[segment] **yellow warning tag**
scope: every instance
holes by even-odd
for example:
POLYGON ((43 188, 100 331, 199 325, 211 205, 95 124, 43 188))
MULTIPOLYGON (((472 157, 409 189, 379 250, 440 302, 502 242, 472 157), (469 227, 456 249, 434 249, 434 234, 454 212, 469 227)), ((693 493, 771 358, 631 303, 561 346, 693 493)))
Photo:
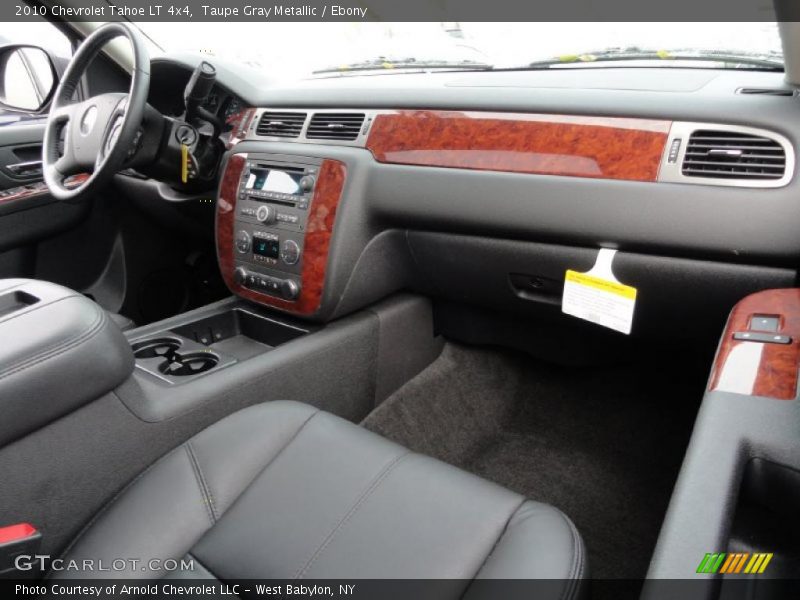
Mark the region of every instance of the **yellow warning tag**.
POLYGON ((180 172, 181 182, 185 184, 188 180, 189 154, 189 147, 185 144, 181 144, 181 170, 180 172))
POLYGON ((637 292, 636 288, 619 283, 610 281, 602 278, 579 272, 568 270, 566 272, 566 281, 577 284, 594 288, 606 292, 635 300, 637 292))
POLYGON ((588 273, 566 270, 562 307, 564 313, 628 334, 631 330, 637 294, 637 288, 620 283, 614 276, 610 268, 616 250, 601 249, 595 265, 588 273))

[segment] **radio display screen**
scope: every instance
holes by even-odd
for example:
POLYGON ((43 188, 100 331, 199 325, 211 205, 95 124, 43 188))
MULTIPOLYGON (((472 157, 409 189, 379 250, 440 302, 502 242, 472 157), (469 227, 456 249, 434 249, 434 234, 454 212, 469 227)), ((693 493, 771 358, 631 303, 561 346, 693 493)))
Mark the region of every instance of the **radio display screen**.
POLYGON ((279 258, 279 241, 267 239, 255 238, 253 241, 253 254, 275 259, 279 258))
POLYGON ((303 192, 300 185, 300 181, 303 177, 303 173, 298 173, 281 170, 264 168, 251 168, 249 175, 244 189, 259 191, 267 191, 295 195, 303 195, 303 192))

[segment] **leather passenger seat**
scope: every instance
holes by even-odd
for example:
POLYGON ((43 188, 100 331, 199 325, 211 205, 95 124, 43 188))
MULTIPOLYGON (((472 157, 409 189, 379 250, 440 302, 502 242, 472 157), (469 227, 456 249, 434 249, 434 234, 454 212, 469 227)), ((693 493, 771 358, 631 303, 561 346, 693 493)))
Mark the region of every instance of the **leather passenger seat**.
MULTIPOLYGON (((194 559, 194 572, 173 572, 168 576, 212 578, 227 582, 238 579, 370 578, 460 579, 462 595, 473 578, 538 579, 561 580, 548 587, 554 597, 573 598, 587 572, 584 544, 571 521, 556 508, 526 499, 495 484, 428 457, 414 453, 363 428, 311 406, 289 401, 276 401, 248 407, 207 428, 157 461, 104 508, 65 552, 66 560, 101 559, 109 563, 116 557, 194 559)), ((165 575, 148 571, 132 570, 90 574, 96 576, 140 578, 165 575)), ((85 577, 81 572, 59 572, 54 577, 85 577)))

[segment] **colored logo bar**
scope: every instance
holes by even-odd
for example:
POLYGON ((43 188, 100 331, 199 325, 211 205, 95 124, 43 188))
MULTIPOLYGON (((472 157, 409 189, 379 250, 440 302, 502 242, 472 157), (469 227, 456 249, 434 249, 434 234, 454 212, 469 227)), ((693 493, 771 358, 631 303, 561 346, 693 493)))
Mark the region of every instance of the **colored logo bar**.
POLYGON ((697 568, 696 573, 713 574, 763 574, 773 556, 773 553, 707 553, 702 560, 697 568))

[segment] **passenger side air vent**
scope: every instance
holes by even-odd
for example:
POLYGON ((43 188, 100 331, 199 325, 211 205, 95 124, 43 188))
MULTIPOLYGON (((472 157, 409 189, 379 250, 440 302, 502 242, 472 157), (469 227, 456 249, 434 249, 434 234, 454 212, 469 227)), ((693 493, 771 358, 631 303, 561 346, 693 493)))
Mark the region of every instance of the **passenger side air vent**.
POLYGON ((299 136, 301 132, 306 119, 307 113, 299 112, 264 112, 260 119, 255 133, 260 136, 267 136, 289 138, 295 138, 299 136))
POLYGON ((791 89, 781 88, 740 88, 736 91, 740 94, 751 95, 780 96, 790 97, 795 95, 795 91, 791 89))
POLYGON ((306 135, 307 139, 319 139, 353 141, 357 139, 365 118, 365 113, 315 113, 312 117, 306 135))
POLYGON ((683 176, 729 179, 758 180, 780 179, 784 176, 786 168, 786 154, 782 145, 775 140, 766 137, 723 130, 696 130, 690 136, 682 166, 683 176))

